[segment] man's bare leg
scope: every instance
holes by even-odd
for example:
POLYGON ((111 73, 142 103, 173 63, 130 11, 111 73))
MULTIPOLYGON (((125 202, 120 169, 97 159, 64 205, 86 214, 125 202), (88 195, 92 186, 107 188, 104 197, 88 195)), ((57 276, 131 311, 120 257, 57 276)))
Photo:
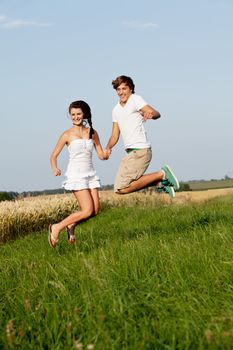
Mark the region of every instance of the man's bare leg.
POLYGON ((126 194, 134 192, 145 188, 149 186, 150 185, 155 185, 162 181, 164 178, 164 172, 162 171, 158 171, 153 173, 143 175, 138 179, 132 182, 131 183, 128 188, 121 189, 116 192, 118 194, 126 194))

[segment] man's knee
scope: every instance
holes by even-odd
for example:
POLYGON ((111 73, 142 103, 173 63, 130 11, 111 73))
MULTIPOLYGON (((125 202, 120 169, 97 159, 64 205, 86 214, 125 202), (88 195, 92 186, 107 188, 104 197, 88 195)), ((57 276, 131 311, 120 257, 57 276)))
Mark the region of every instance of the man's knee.
POLYGON ((126 177, 127 178, 120 178, 116 179, 116 180, 114 184, 114 192, 117 194, 124 194, 128 193, 127 190, 130 185, 130 184, 132 180, 130 178, 126 177))
POLYGON ((121 195, 126 194, 131 192, 130 187, 125 187, 127 188, 117 189, 116 188, 115 193, 121 195))
POLYGON ((117 189, 119 190, 115 190, 115 194, 120 195, 121 194, 125 194, 121 192, 123 191, 121 190, 117 189))

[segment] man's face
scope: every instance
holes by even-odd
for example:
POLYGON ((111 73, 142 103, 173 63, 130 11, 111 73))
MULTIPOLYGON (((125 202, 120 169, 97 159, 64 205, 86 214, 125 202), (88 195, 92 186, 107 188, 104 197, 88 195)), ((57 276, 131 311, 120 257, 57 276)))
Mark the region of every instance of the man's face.
POLYGON ((120 103, 124 105, 125 104, 126 104, 129 98, 132 93, 132 91, 126 83, 121 83, 116 90, 118 95, 120 99, 120 103))

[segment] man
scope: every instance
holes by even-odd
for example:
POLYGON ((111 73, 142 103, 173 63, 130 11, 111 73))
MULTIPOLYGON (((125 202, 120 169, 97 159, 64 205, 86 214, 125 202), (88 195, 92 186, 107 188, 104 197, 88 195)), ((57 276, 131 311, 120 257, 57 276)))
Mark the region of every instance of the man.
POLYGON ((160 113, 152 107, 146 103, 142 97, 134 94, 135 85, 130 77, 122 75, 113 80, 112 84, 119 97, 119 101, 112 111, 113 122, 112 133, 110 138, 106 147, 106 151, 109 155, 111 150, 118 141, 121 133, 127 154, 123 159, 121 163, 115 180, 114 189, 115 193, 120 194, 125 194, 140 190, 150 186, 159 184, 158 191, 164 192, 168 193, 171 198, 175 197, 175 190, 179 189, 179 183, 176 177, 168 165, 163 166, 161 170, 148 174, 144 174, 150 163, 152 156, 151 145, 147 138, 144 126, 144 122, 150 119, 156 119, 160 118, 160 113))

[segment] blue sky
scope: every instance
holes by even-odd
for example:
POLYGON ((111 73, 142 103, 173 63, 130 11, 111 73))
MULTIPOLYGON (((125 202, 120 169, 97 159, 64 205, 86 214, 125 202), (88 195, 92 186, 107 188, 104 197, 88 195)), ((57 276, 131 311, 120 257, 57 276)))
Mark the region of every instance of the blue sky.
MULTIPOLYGON (((0 0, 0 76, 1 100, 0 107, 1 129, 0 146, 1 158, 0 191, 21 191, 59 188, 63 179, 53 177, 49 162, 49 156, 60 134, 71 126, 67 113, 67 107, 72 100, 82 99, 87 101, 92 109, 94 127, 99 133, 103 147, 107 143, 112 127, 112 109, 118 100, 110 82, 117 76, 124 74, 132 77, 136 86, 136 92, 163 115, 160 120, 147 122, 146 127, 153 151, 153 159, 148 171, 158 170, 165 162, 172 167, 180 180, 223 178, 226 174, 233 177, 232 151, 233 147, 233 105, 232 101, 233 83, 233 0, 141 0, 116 1, 42 0, 0 0)), ((124 154, 123 144, 121 139, 108 161, 100 161, 94 155, 94 163, 103 185, 112 184, 121 158, 124 154)), ((66 148, 58 160, 64 174, 68 160, 66 148)))

